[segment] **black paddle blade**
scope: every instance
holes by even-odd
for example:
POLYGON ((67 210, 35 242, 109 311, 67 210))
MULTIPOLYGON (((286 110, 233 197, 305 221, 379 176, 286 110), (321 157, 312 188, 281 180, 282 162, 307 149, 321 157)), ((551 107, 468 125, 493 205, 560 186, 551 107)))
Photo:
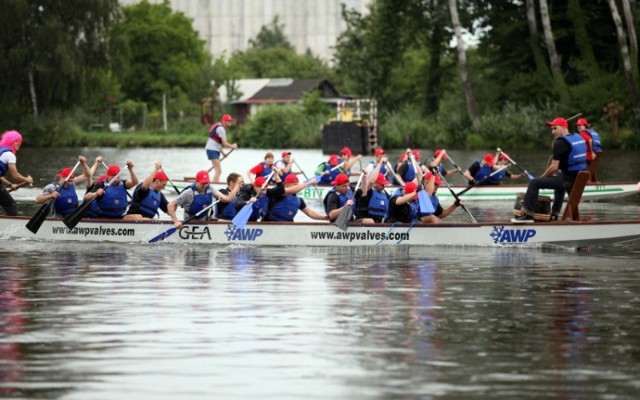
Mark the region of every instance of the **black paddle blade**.
POLYGON ((90 208, 91 204, 94 200, 82 203, 75 211, 69 214, 63 219, 63 223, 70 229, 74 229, 81 219, 86 215, 90 208))
POLYGON ((336 219, 334 223, 336 226, 344 231, 346 231, 348 226, 348 222, 350 221, 353 214, 353 211, 351 206, 346 206, 340 213, 336 219))
POLYGON ((26 224, 26 228, 32 232, 32 233, 36 234, 44 221, 51 211, 53 201, 48 201, 47 203, 43 204, 40 208, 26 224))

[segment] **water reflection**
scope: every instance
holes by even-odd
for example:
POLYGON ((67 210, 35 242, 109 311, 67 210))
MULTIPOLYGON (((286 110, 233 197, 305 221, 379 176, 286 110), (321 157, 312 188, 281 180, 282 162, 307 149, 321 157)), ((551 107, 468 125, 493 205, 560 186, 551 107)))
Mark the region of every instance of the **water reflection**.
POLYGON ((5 264, 0 270, 0 395, 7 396, 16 394, 16 383, 20 381, 23 375, 23 367, 21 349, 21 343, 15 338, 24 332, 26 304, 22 293, 23 289, 21 283, 22 277, 19 270, 15 264, 5 264))

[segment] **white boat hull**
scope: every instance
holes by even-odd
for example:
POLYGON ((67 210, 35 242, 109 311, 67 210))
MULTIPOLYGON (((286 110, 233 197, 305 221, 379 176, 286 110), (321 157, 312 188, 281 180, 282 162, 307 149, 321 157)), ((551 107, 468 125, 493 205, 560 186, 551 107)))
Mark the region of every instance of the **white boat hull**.
MULTIPOLYGON (((562 222, 527 224, 522 225, 507 223, 416 225, 402 224, 381 224, 372 226, 350 225, 346 232, 329 223, 250 223, 243 229, 236 230, 229 222, 211 222, 188 225, 154 246, 166 243, 193 244, 266 246, 474 246, 490 247, 499 246, 537 247, 548 245, 576 248, 597 246, 640 239, 640 221, 612 221, 608 222, 562 222)), ((173 227, 170 221, 163 220, 139 222, 107 220, 83 220, 71 231, 58 219, 47 219, 35 235, 24 227, 30 218, 0 216, 0 239, 10 239, 85 242, 149 243, 151 239, 173 227)))

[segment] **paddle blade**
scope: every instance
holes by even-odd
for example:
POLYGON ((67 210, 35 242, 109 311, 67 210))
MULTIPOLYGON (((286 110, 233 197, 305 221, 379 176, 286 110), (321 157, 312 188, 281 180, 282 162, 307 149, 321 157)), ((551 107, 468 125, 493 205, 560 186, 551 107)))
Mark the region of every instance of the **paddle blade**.
POLYGON ((420 212, 425 214, 430 213, 434 213, 435 211, 432 203, 427 193, 423 190, 419 190, 418 193, 418 197, 420 212))
POLYGON ((235 225, 237 229, 243 229, 246 225, 253 211, 252 204, 246 204, 236 215, 232 220, 232 224, 235 225))
POLYGON ((80 221, 86 214, 89 211, 91 204, 94 200, 85 202, 81 205, 73 212, 69 214, 63 219, 63 223, 70 229, 74 229, 80 221))
POLYGON ((334 223, 337 227, 344 231, 346 231, 348 226, 348 222, 351 220, 353 213, 352 207, 348 205, 340 212, 334 223))
POLYGON ((534 176, 532 174, 528 173, 526 173, 526 175, 529 180, 533 180, 534 178, 534 176))
POLYGON ((154 243, 162 241, 168 237, 172 235, 177 231, 177 227, 172 227, 166 231, 154 237, 147 242, 150 243, 154 243))
POLYGON ((43 204, 40 208, 29 221, 26 225, 26 228, 32 232, 32 233, 36 234, 44 221, 49 214, 50 214, 53 201, 48 201, 47 203, 43 204))

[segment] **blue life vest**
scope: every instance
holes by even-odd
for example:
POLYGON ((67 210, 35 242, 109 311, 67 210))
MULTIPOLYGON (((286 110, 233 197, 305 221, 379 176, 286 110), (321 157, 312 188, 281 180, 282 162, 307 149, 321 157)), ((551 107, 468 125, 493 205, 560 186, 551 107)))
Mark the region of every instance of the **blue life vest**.
MULTIPOLYGON (((379 173, 385 176, 386 178, 387 171, 386 164, 382 164, 380 168, 379 173)), ((376 162, 372 160, 370 163, 373 167, 374 169, 377 165, 377 163, 376 162)))
MULTIPOLYGON (((0 177, 1 177, 5 176, 8 170, 8 164, 5 163, 0 161, 0 177)), ((8 151, 12 151, 10 147, 0 147, 0 155, 8 151)))
MULTIPOLYGON (((197 189, 195 184, 191 184, 193 185, 187 186, 194 192, 194 198, 193 202, 190 207, 186 212, 191 216, 195 215, 203 209, 209 206, 213 201, 213 194, 210 189, 210 186, 207 187, 204 194, 200 193, 197 189)), ((200 215, 199 218, 202 218, 206 215, 200 215)))
POLYGON ((405 160, 404 163, 407 163, 408 167, 407 170, 402 177, 402 178, 405 182, 409 182, 414 180, 416 176, 416 172, 413 166, 413 163, 411 163, 405 160))
MULTIPOLYGON (((412 222, 416 220, 419 212, 419 201, 413 200, 409 202, 402 205, 396 207, 401 207, 406 205, 408 209, 408 213, 401 216, 402 218, 400 222, 407 223, 412 222)), ((402 189, 398 188, 393 194, 392 199, 394 198, 403 196, 402 189)))
POLYGON ((268 209, 268 197, 265 195, 262 196, 257 198, 257 199, 252 205, 252 213, 248 221, 256 221, 260 218, 266 216, 268 209))
POLYGON ((267 167, 266 162, 261 162, 263 168, 262 172, 258 175, 256 175, 256 177, 260 176, 264 176, 265 177, 271 174, 272 170, 272 168, 267 167))
POLYGON ((475 161, 481 166, 474 176, 474 178, 476 182, 480 182, 482 180, 486 177, 491 175, 492 172, 493 174, 493 169, 491 166, 485 165, 483 166, 480 160, 475 161))
POLYGON ((389 198, 388 194, 384 190, 380 192, 374 189, 371 192, 371 194, 368 205, 368 215, 382 218, 386 217, 389 202, 389 198))
POLYGON ((126 189, 123 182, 119 182, 116 186, 112 185, 108 185, 108 181, 104 183, 109 186, 104 187, 104 194, 91 204, 91 208, 92 214, 96 216, 117 217, 121 217, 125 215, 128 204, 126 189))
MULTIPOLYGON (((145 197, 137 205, 139 210, 142 215, 148 218, 153 218, 156 214, 162 200, 161 193, 149 188, 145 197)), ((136 188, 134 192, 134 198, 136 198, 136 192, 141 191, 142 184, 139 184, 136 188)))
POLYGON ((332 193, 334 193, 338 196, 339 200, 337 208, 341 208, 345 205, 347 201, 353 197, 353 192, 351 188, 349 188, 346 194, 342 194, 336 191, 335 187, 331 189, 330 189, 324 199, 324 206, 326 214, 328 215, 329 213, 327 206, 329 195, 332 193))
POLYGON ((495 174, 489 178, 489 181, 495 183, 499 183, 503 181, 506 175, 507 171, 507 169, 505 168, 501 170, 497 170, 493 172, 491 172, 495 174))
POLYGON ((330 185, 333 180, 337 177, 337 175, 341 173, 341 169, 340 168, 336 168, 336 169, 332 171, 332 167, 328 162, 324 162, 319 165, 324 165, 324 171, 330 171, 330 173, 329 174, 321 175, 319 180, 318 183, 328 185, 330 185))
POLYGON ((269 219, 272 221, 293 221, 296 214, 299 209, 301 203, 301 199, 295 195, 291 194, 284 197, 283 199, 273 206, 269 212, 269 219))
POLYGON ((77 208, 78 204, 78 198, 75 185, 72 184, 68 187, 61 187, 56 184, 57 191, 61 195, 57 198, 56 198, 53 204, 54 208, 54 213, 60 215, 64 216, 69 214, 77 208))
POLYGON ((592 139, 592 150, 595 152, 601 152, 602 150, 601 139, 599 135, 595 130, 591 129, 586 129, 587 133, 588 132, 592 139))
MULTIPOLYGON (((291 170, 290 168, 290 172, 286 173, 283 173, 281 177, 281 179, 284 183, 284 180, 287 176, 292 174, 291 170)), ((276 164, 279 162, 280 162, 286 166, 289 166, 289 163, 287 163, 283 160, 279 160, 276 164)))
POLYGON ((576 134, 571 134, 569 135, 562 136, 559 138, 566 140, 571 146, 571 151, 568 158, 568 165, 567 170, 573 172, 578 172, 587 169, 586 158, 586 153, 587 149, 586 144, 584 140, 580 135, 576 134))

